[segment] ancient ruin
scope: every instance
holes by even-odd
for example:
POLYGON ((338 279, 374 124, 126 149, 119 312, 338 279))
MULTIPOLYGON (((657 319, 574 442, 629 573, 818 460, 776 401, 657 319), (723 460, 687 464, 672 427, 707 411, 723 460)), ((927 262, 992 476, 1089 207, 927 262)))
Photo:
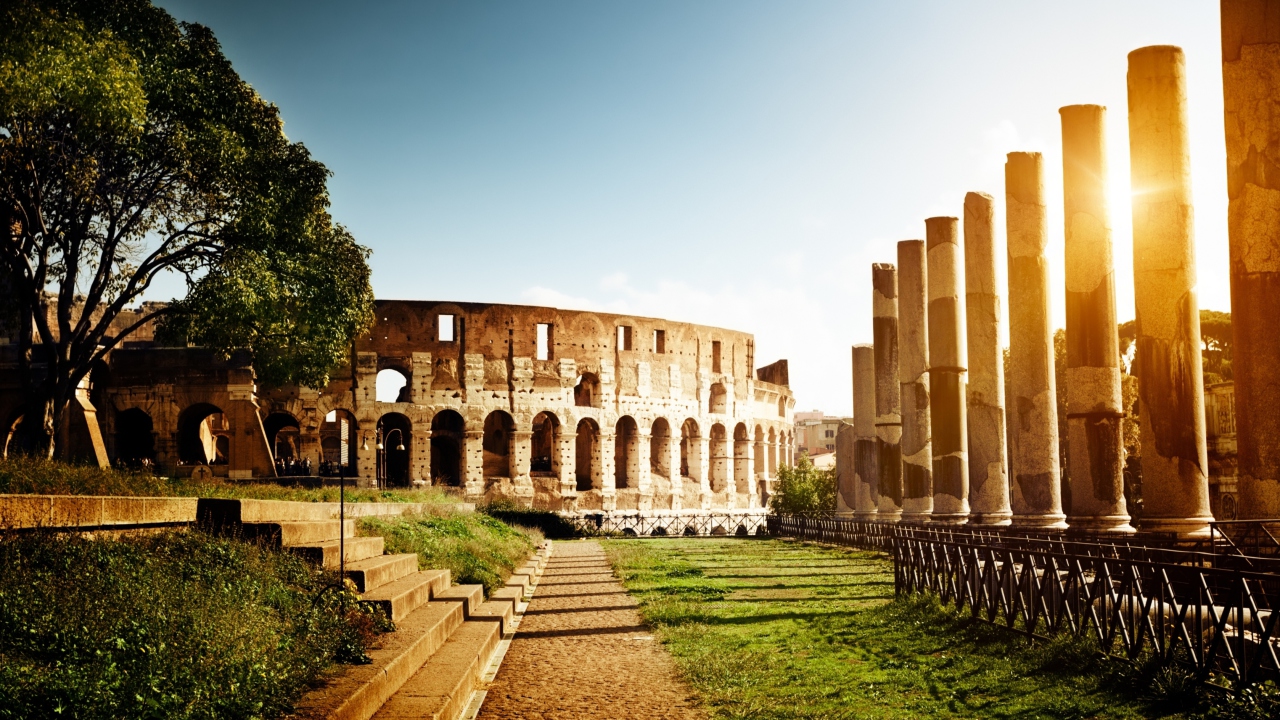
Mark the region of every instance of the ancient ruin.
POLYGON ((903 493, 902 500, 902 521, 907 522, 927 522, 933 512, 933 493, 929 377, 927 260, 925 240, 906 240, 898 243, 898 318, 899 379, 901 387, 902 430, 901 439, 903 493))
POLYGON ((933 507, 930 521, 948 524, 966 524, 969 519, 969 480, 966 399, 966 349, 964 326, 964 309, 959 286, 962 258, 957 217, 935 217, 926 220, 928 305, 928 340, 929 386, 933 480, 933 507))
POLYGON ((878 489, 877 518, 884 521, 895 522, 901 517, 903 503, 901 443, 902 432, 901 395, 899 376, 898 299, 897 271, 893 264, 872 264, 874 374, 877 485, 878 489))

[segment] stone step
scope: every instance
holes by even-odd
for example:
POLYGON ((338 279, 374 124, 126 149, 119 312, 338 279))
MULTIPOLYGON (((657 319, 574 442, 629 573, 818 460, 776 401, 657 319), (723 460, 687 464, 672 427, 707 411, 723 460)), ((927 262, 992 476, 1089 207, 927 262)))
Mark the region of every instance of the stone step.
POLYGON ((410 718, 419 718, 435 720, 453 720, 461 716, 468 705, 471 693, 479 684, 501 638, 501 622, 485 621, 466 621, 425 664, 392 696, 373 717, 378 720, 398 720, 410 718))
POLYGON ((518 588, 522 594, 526 594, 535 580, 532 576, 524 574, 514 573, 505 581, 504 586, 510 588, 518 588))
POLYGON ((251 541, 264 542, 276 548, 292 546, 316 544, 339 539, 340 528, 345 527, 345 536, 355 537, 355 520, 347 520, 344 524, 336 520, 331 521, 294 521, 245 523, 239 527, 239 532, 244 539, 251 541))
POLYGON ((524 594, 520 588, 507 586, 496 591, 490 597, 490 602, 504 602, 510 604, 514 610, 523 600, 524 594))
POLYGON ((484 601, 483 586, 476 584, 469 584, 465 585, 454 585, 434 596, 432 601, 445 602, 457 602, 462 604, 464 613, 468 617, 473 613, 480 603, 484 601))
POLYGON ((384 551, 385 539, 376 535, 375 537, 356 537, 346 538, 345 541, 331 540, 316 544, 288 546, 287 550, 327 569, 339 569, 340 542, 345 542, 345 558, 348 563, 382 555, 384 551))
POLYGON ((471 616, 471 621, 490 621, 499 623, 499 634, 504 635, 514 631, 513 622, 515 615, 515 611, 513 603, 503 600, 491 600, 482 603, 471 616))
POLYGON ((392 621, 396 622, 450 587, 450 570, 433 569, 420 571, 383 585, 363 595, 360 601, 380 606, 392 621))
POLYGON ((330 678, 322 685, 307 693, 297 704, 294 717, 303 720, 367 720, 430 659, 465 622, 461 604, 454 602, 428 603, 397 622, 397 631, 381 636, 379 648, 369 651, 370 664, 345 666, 342 673, 330 678))
POLYGON ((404 554, 382 555, 348 563, 346 567, 346 576, 354 582, 359 592, 365 593, 418 571, 418 557, 416 553, 406 553, 404 554))

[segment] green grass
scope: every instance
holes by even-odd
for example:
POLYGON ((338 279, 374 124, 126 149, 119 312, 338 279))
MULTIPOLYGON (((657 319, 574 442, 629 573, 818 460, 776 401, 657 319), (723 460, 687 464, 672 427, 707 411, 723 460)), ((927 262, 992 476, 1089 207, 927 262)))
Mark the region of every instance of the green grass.
POLYGON ((541 533, 534 529, 514 527, 482 513, 444 513, 387 518, 365 518, 360 521, 360 534, 384 536, 388 553, 418 553, 421 568, 449 568, 453 583, 484 585, 487 595, 502 587, 512 571, 529 557, 542 539, 541 533))
MULTIPOLYGON (((100 468, 35 458, 15 457, 0 459, 0 494, 103 495, 132 496, 179 496, 242 499, 287 500, 313 502, 338 502, 339 488, 331 486, 313 488, 266 483, 234 482, 218 479, 201 482, 188 478, 171 478, 140 471, 100 468)), ((356 489, 348 486, 345 499, 349 502, 392 502, 445 503, 458 502, 458 498, 437 488, 380 490, 374 489, 356 489)))
POLYGON ((282 716, 304 690, 335 662, 361 662, 381 623, 358 605, 352 591, 322 591, 334 576, 320 573, 292 555, 271 552, 254 545, 191 532, 115 540, 95 540, 38 533, 0 538, 0 718, 68 717, 73 718, 268 718, 282 716))
POLYGON ((1277 706, 1247 702, 1216 706, 1185 675, 1103 657, 1090 642, 1069 638, 1037 643, 955 612, 926 597, 894 599, 891 561, 882 554, 775 540, 613 540, 603 543, 623 583, 640 602, 642 614, 671 652, 686 677, 716 718, 1061 718, 1222 717, 1266 717, 1277 706))

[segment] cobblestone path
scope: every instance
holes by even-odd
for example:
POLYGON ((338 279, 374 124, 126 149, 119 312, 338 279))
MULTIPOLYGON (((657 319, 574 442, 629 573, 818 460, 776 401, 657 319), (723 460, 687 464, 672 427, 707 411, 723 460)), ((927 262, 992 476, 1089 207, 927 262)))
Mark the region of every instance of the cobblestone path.
POLYGON ((557 542, 499 671, 489 689, 478 717, 482 720, 512 719, 535 720, 672 719, 705 718, 691 690, 678 677, 674 662, 643 625, 634 602, 614 576, 604 553, 596 542, 557 542))

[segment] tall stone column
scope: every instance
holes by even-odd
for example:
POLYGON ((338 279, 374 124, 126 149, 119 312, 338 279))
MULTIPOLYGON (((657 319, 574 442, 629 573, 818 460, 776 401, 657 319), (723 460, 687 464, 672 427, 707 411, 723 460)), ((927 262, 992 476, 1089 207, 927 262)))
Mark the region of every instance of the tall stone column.
POLYGON ((667 444, 669 475, 672 495, 671 508, 674 512, 683 508, 683 479, 681 473, 681 461, 680 440, 678 435, 679 429, 675 428, 667 444))
POLYGON ((464 432, 462 466, 462 478, 463 484, 466 489, 466 495, 470 497, 478 497, 484 495, 485 487, 483 472, 483 429, 479 430, 468 430, 464 432))
POLYGON ((895 264, 872 264, 874 365, 875 379, 876 483, 878 487, 877 520, 897 523, 901 518, 903 498, 901 476, 902 464, 900 443, 902 432, 899 373, 897 275, 895 264))
POLYGON ((877 479, 877 468, 875 387, 876 387, 874 345, 860 344, 853 347, 852 355, 853 375, 853 409, 854 413, 852 462, 854 479, 854 515, 859 519, 875 519, 879 502, 879 491, 877 479))
POLYGON ((651 429, 642 427, 637 429, 637 438, 636 457, 634 461, 636 465, 636 480, 638 492, 638 510, 647 511, 652 509, 653 494, 650 471, 651 467, 651 429))
POLYGON ((1133 533, 1124 495, 1121 374, 1114 294, 1114 276, 1110 214, 1108 204, 1105 129, 1106 108, 1096 105, 1076 105, 1061 107, 1065 237, 1066 341, 1065 383, 1068 431, 1068 463, 1071 492, 1068 524, 1075 531, 1133 533))
POLYGON ((928 329, 927 262, 925 240, 907 240, 898 243, 899 380, 901 388, 902 428, 901 442, 903 494, 901 521, 923 524, 929 521, 933 511, 933 496, 930 406, 928 329))
POLYGON ((1039 153, 1010 152, 1005 166, 1010 324, 1010 413, 1008 417, 1013 478, 1011 487, 1014 526, 1064 529, 1066 525, 1061 503, 1056 391, 1046 247, 1048 235, 1045 209, 1042 158, 1039 153))
POLYGON ((576 459, 576 433, 567 431, 562 427, 560 431, 556 436, 556 450, 558 457, 558 465, 560 489, 561 509, 567 511, 572 511, 576 508, 577 488, 575 469, 576 459))
POLYGON ((959 525, 969 522, 969 481, 967 447, 966 376, 967 364, 964 307, 960 296, 961 262, 962 254, 957 217, 935 217, 926 220, 928 311, 928 344, 932 463, 934 488, 932 522, 959 525))
POLYGON ((1280 173, 1275 172, 1280 166, 1280 0, 1221 0, 1221 24, 1229 206, 1228 223, 1230 246, 1236 430, 1237 434, 1239 513, 1240 518, 1280 518, 1280 377, 1280 336, 1272 325, 1280 315, 1280 173))
POLYGON ((1186 121, 1186 73, 1182 49, 1171 46, 1151 46, 1129 53, 1128 88, 1131 178, 1133 194, 1134 279, 1137 337, 1135 364, 1138 381, 1142 456, 1142 530, 1175 532, 1184 537, 1208 536, 1212 516, 1209 508, 1199 313, 1196 288, 1189 149, 1186 121))
POLYGON ((593 477, 593 487, 601 487, 602 503, 602 509, 606 511, 612 511, 616 509, 616 480, 615 433, 602 427, 598 437, 598 443, 596 448, 599 458, 599 463, 595 466, 599 468, 600 476, 598 481, 593 477))
POLYGON ((1000 342, 1001 306, 996 286, 996 260, 993 198, 987 194, 971 192, 965 198, 964 233, 968 370, 967 396, 970 494, 970 525, 1001 526, 1010 524, 1012 515, 1009 502, 1006 443, 1003 357, 1000 342))
MULTIPOLYGON (((710 439, 706 433, 702 433, 695 439, 698 449, 696 461, 697 467, 690 467, 691 473, 695 473, 694 478, 699 482, 699 505, 702 510, 710 510, 712 495, 709 480, 710 454, 710 439)), ((690 458, 691 465, 695 462, 695 458, 690 458)))

